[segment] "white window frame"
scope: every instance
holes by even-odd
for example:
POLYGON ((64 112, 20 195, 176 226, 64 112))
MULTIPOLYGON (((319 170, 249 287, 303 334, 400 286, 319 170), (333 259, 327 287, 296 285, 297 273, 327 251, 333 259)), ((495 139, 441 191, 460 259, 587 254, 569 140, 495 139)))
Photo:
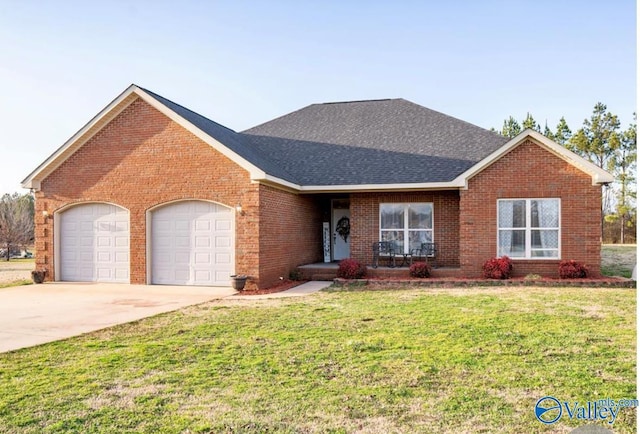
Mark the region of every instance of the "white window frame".
POLYGON ((550 198, 545 197, 541 198, 512 198, 498 199, 496 206, 496 248, 497 256, 500 256, 500 230, 525 230, 525 257, 510 257, 513 261, 522 260, 537 260, 546 261, 551 260, 555 261, 561 258, 561 232, 562 222, 561 224, 562 213, 561 198, 550 198), (558 202, 558 227, 531 228, 531 201, 554 200, 558 202), (531 248, 532 230, 558 230, 558 239, 557 256, 532 256, 532 250, 536 250, 531 248), (505 202, 507 201, 525 201, 525 218, 526 222, 524 228, 500 228, 500 202, 505 202))
POLYGON ((434 224, 434 206, 433 202, 406 202, 402 203, 398 202, 387 202, 379 204, 379 240, 382 241, 382 233, 386 231, 400 231, 404 232, 404 250, 403 254, 411 254, 409 246, 409 233, 411 232, 422 231, 431 232, 431 238, 432 242, 435 242, 434 235, 435 231, 434 224), (413 205, 431 205, 431 228, 419 229, 409 229, 409 208, 413 205), (404 206, 404 227, 401 229, 382 229, 382 207, 385 205, 389 205, 404 206))

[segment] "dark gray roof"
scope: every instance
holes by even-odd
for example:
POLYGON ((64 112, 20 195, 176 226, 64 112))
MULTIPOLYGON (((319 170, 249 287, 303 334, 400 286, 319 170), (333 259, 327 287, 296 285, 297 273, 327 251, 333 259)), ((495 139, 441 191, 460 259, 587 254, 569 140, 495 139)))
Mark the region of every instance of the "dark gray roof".
POLYGON ((337 103, 315 104, 245 131, 242 133, 249 141, 295 178, 297 183, 303 185, 344 185, 443 182, 450 181, 506 143, 509 139, 471 124, 401 99, 388 99, 337 103))
POLYGON ((373 100, 337 103, 315 104, 239 133, 225 127, 150 91, 143 89, 148 94, 245 159, 272 176, 303 186, 421 183, 450 181, 510 140, 492 132, 402 99, 373 100))

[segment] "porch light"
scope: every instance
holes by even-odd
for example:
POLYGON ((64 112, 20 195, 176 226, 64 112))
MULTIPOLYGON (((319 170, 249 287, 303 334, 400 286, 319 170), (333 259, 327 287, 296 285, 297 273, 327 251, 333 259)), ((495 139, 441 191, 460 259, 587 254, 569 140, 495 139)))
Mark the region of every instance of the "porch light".
POLYGON ((237 204, 235 208, 236 212, 240 215, 243 216, 245 214, 241 205, 239 204, 237 204))

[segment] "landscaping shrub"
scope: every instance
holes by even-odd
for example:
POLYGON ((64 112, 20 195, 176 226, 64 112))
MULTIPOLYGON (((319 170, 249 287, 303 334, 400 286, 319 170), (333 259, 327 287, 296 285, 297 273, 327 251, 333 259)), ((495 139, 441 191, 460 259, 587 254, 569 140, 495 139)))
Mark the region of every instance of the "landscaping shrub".
POLYGON ((511 259, 507 256, 504 256, 500 258, 493 258, 486 261, 483 265, 483 273, 485 278, 496 279, 509 279, 513 267, 511 259))
POLYGON ((562 260, 559 265, 559 275, 561 279, 576 278, 586 278, 588 274, 588 270, 586 266, 574 260, 562 260))
POLYGON ((411 265, 409 271, 411 277, 420 278, 426 278, 430 277, 431 269, 430 265, 426 262, 416 262, 411 265))
POLYGON ((340 261, 337 275, 339 278, 352 279, 359 279, 364 277, 366 273, 366 267, 358 261, 353 259, 345 259, 340 261))

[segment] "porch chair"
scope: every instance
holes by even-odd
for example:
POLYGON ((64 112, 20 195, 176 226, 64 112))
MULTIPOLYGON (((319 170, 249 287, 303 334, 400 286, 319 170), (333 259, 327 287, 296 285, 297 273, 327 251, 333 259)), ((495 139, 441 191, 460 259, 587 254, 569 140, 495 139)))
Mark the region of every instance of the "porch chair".
POLYGON ((433 258, 433 267, 437 269, 436 252, 437 254, 436 244, 432 242, 427 242, 425 243, 421 243, 420 248, 415 249, 411 250, 410 263, 413 264, 414 258, 417 259, 423 258, 427 262, 429 258, 433 258))
POLYGON ((388 259, 390 263, 390 267, 396 267, 395 258, 395 243, 391 241, 381 241, 379 242, 374 242, 372 247, 373 253, 373 268, 378 268, 380 257, 388 259))

